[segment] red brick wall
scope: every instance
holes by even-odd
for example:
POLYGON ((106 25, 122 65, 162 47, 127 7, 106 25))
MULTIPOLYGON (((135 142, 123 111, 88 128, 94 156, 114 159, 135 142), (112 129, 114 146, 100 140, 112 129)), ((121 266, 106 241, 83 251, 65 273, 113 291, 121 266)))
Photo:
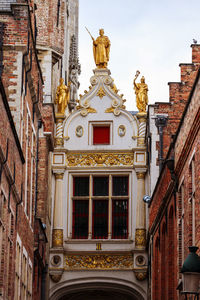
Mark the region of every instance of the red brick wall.
POLYGON ((1 231, 0 239, 0 243, 2 247, 0 254, 0 291, 5 298, 10 297, 9 299, 14 299, 13 283, 15 279, 15 264, 16 218, 16 204, 20 201, 22 178, 22 173, 23 165, 12 129, 12 125, 9 121, 9 117, 5 109, 1 92, 0 95, 0 109, 1 113, 0 124, 0 167, 2 171, 0 186, 0 233, 1 231), (7 141, 9 141, 8 152, 7 162, 5 162, 7 145, 7 141), (14 175, 14 164, 15 166, 15 178, 14 175), (9 189, 10 191, 10 197, 9 194, 9 189))
POLYGON ((61 54, 63 53, 64 49, 64 39, 65 41, 64 33, 65 25, 64 27, 65 5, 65 1, 60 1, 61 5, 59 9, 59 14, 58 13, 58 1, 56 0, 46 0, 42 1, 38 0, 36 1, 37 5, 37 9, 36 14, 37 18, 38 36, 37 41, 38 45, 47 46, 45 47, 50 47, 61 54), (59 19, 58 26, 57 25, 57 20, 58 15, 59 15, 59 19))
POLYGON ((158 114, 168 113, 168 122, 164 130, 163 143, 164 141, 164 158, 170 157, 175 153, 175 173, 176 181, 173 180, 165 163, 154 191, 149 209, 149 228, 150 234, 153 239, 152 276, 152 299, 182 299, 176 290, 178 282, 181 277, 180 270, 184 260, 188 254, 188 246, 193 245, 192 237, 195 231, 195 245, 200 246, 200 210, 198 200, 200 196, 200 162, 200 88, 200 80, 196 79, 200 62, 200 45, 192 45, 192 64, 181 64, 181 83, 169 83, 170 93, 170 103, 156 103, 155 108, 155 113, 158 114), (192 177, 191 162, 193 156, 194 173, 195 177, 193 180, 195 183, 195 193, 192 193, 192 177), (170 145, 173 141, 172 136, 174 136, 177 134, 175 142, 172 146, 171 153, 168 153, 170 145), (180 188, 177 191, 178 186, 182 183, 184 187, 184 193, 182 196, 180 188), (183 111, 187 108, 184 119, 181 122, 183 111), (196 85, 193 89, 194 81, 196 85), (163 231, 164 226, 167 230, 163 231), (178 132, 176 130, 181 126, 178 132))
MULTIPOLYGON (((41 222, 34 226, 35 219, 34 218, 36 193, 35 189, 36 181, 36 159, 38 120, 42 120, 44 131, 51 133, 52 138, 54 124, 53 111, 53 107, 42 104, 43 99, 42 80, 40 67, 38 63, 34 37, 34 26, 35 18, 33 1, 29 5, 29 11, 27 6, 15 6, 13 10, 13 14, 2 14, 0 18, 5 24, 5 32, 3 40, 3 60, 4 68, 2 78, 6 93, 13 116, 19 138, 25 159, 25 164, 20 167, 20 160, 17 156, 17 152, 9 130, 9 122, 1 117, 0 136, 3 152, 5 155, 6 148, 7 134, 10 140, 9 155, 8 165, 12 175, 14 161, 16 161, 16 186, 19 193, 19 200, 21 193, 21 184, 23 181, 23 188, 22 195, 23 203, 18 206, 18 215, 17 222, 15 222, 16 210, 15 196, 11 189, 11 203, 15 203, 12 209, 14 220, 12 252, 10 255, 10 269, 6 255, 8 253, 8 245, 4 242, 4 248, 2 253, 4 264, 0 271, 0 289, 2 286, 4 295, 10 294, 10 299, 14 299, 15 265, 15 256, 16 236, 19 235, 22 243, 21 248, 25 249, 34 269, 34 250, 37 250, 37 244, 34 244, 35 239, 38 235, 34 235, 34 230, 39 231, 38 227, 42 226, 41 222), (27 194, 27 211, 25 211, 25 202, 27 194), (32 212, 32 218, 30 218, 30 209, 32 212), (31 159, 32 161, 32 174, 31 171, 31 159), (29 120, 27 124, 27 116, 29 116, 29 120), (31 138, 35 132, 35 138, 31 138), (10 277, 6 274, 11 273, 10 277)), ((38 179, 44 181, 38 187, 42 190, 38 192, 38 202, 41 207, 43 222, 46 223, 45 216, 46 212, 48 185, 48 158, 49 152, 52 147, 51 142, 49 137, 43 137, 39 145, 40 157, 38 172, 38 179)), ((8 192, 8 185, 4 172, 2 178, 2 184, 6 194, 8 192)), ((38 244, 38 253, 43 256, 44 261, 43 268, 47 260, 46 255, 46 251, 40 251, 41 244, 38 244)), ((35 299, 41 298, 41 288, 37 293, 33 292, 35 299)), ((4 240, 8 241, 9 231, 9 227, 4 233, 4 240)), ((42 273, 40 273, 40 283, 42 278, 42 273)), ((2 116, 5 115, 1 108, 2 116)), ((43 246, 46 247, 45 241, 43 246)))

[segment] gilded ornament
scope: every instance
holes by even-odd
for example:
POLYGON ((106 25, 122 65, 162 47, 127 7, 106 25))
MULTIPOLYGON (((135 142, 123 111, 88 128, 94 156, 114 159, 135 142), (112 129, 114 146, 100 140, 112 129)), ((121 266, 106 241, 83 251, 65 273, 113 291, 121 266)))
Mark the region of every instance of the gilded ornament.
POLYGON ((98 96, 102 99, 105 95, 106 96, 105 92, 102 87, 101 87, 98 92, 97 95, 98 96))
POLYGON ((91 270, 95 269, 112 270, 121 270, 119 269, 128 270, 132 270, 133 268, 133 258, 132 254, 124 255, 109 255, 103 254, 101 255, 66 255, 65 258, 65 269, 67 270, 71 269, 76 270, 91 270))
POLYGON ((115 153, 117 154, 109 153, 90 153, 86 154, 74 153, 73 154, 69 154, 66 156, 66 160, 67 166, 72 167, 80 167, 84 166, 88 167, 97 166, 106 166, 104 167, 111 166, 133 166, 134 160, 134 154, 132 153, 115 153))
POLYGON ((137 144, 139 146, 144 146, 145 144, 145 138, 143 137, 138 137, 137 144))
POLYGON ((125 109, 125 107, 123 103, 127 100, 125 100, 113 99, 112 102, 111 107, 110 107, 105 110, 105 113, 114 113, 115 116, 119 116, 121 112, 120 111, 119 109, 125 109))
POLYGON ((89 107, 87 108, 86 108, 88 113, 97 113, 96 109, 92 108, 93 107, 89 107))
POLYGON ((64 83, 64 79, 62 78, 60 78, 60 84, 57 88, 56 95, 55 104, 57 104, 57 112, 63 114, 65 113, 65 110, 69 102, 70 92, 69 93, 70 82, 68 87, 64 83))
POLYGON ((137 280, 142 281, 146 279, 147 277, 147 271, 143 271, 141 272, 135 272, 135 277, 136 275, 137 280))
POLYGON ((136 105, 139 111, 139 113, 146 113, 146 107, 148 104, 148 96, 147 94, 148 90, 148 86, 145 82, 145 80, 144 76, 142 76, 141 81, 141 83, 136 83, 136 80, 140 73, 141 72, 137 71, 133 82, 134 86, 134 88, 136 96, 136 105))
POLYGON ((63 247, 63 230, 61 229, 53 229, 52 236, 52 247, 54 248, 59 247, 63 247))
POLYGON ((137 174, 137 179, 145 179, 145 173, 143 172, 138 173, 137 171, 136 176, 137 174))
POLYGON ((86 29, 90 35, 93 41, 93 51, 95 63, 98 69, 99 68, 107 68, 108 60, 109 62, 110 45, 111 45, 110 41, 108 37, 104 35, 104 29, 100 29, 99 32, 99 37, 95 40, 90 33, 87 28, 86 29))
POLYGON ((55 177, 56 180, 61 179, 62 181, 64 174, 65 173, 57 173, 56 172, 55 177))
POLYGON ((146 246, 146 229, 136 229, 135 236, 135 244, 136 248, 145 248, 146 246))
POLYGON ((56 147, 59 146, 63 146, 64 144, 64 139, 62 138, 56 138, 58 137, 54 138, 55 145, 56 147))
POLYGON ((110 107, 106 109, 105 112, 106 113, 114 113, 115 108, 114 107, 110 107))

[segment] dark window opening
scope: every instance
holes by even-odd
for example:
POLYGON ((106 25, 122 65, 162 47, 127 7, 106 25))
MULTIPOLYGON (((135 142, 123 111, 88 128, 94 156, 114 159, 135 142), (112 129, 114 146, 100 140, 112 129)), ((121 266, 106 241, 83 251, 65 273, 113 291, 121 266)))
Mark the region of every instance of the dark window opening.
POLYGON ((88 223, 89 205, 89 201, 87 200, 74 200, 73 203, 73 238, 76 239, 87 239, 88 237, 88 223))
POLYGON ((74 177, 74 188, 73 195, 76 196, 89 196, 89 177, 74 177))
POLYGON ((126 200, 113 200, 113 204, 112 209, 113 207, 112 216, 112 238, 115 239, 124 239, 128 238, 128 201, 126 200))
POLYGON ((107 196, 108 194, 108 186, 109 180, 108 176, 106 177, 94 177, 93 180, 93 195, 96 196, 107 196))
POLYGON ((128 194, 128 176, 113 176, 113 196, 127 196, 128 194))
POLYGON ((106 239, 108 236, 108 201, 106 200, 94 200, 93 203, 93 238, 96 239, 106 239))

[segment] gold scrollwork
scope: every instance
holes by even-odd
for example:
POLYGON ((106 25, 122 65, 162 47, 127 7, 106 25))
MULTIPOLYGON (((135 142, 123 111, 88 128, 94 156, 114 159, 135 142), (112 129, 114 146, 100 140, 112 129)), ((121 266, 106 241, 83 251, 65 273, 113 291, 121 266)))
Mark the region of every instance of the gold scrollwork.
POLYGON ((127 254, 129 255, 66 255, 65 258, 65 268, 66 270, 73 269, 107 269, 111 270, 120 269, 133 269, 133 258, 132 254, 127 254))
POLYGON ((53 248, 58 247, 63 247, 63 230, 61 229, 53 229, 52 238, 52 246, 53 248))
POLYGON ((134 160, 134 155, 131 153, 118 153, 114 154, 104 153, 95 153, 83 154, 79 154, 75 153, 77 154, 68 154, 66 158, 66 162, 69 167, 73 167, 84 166, 88 167, 95 166, 133 166, 134 160))
POLYGON ((146 229, 136 229, 135 236, 135 244, 136 248, 141 248, 143 249, 146 245, 146 229))
POLYGON ((98 96, 102 99, 105 95, 106 96, 104 89, 101 87, 98 92, 97 95, 98 96))

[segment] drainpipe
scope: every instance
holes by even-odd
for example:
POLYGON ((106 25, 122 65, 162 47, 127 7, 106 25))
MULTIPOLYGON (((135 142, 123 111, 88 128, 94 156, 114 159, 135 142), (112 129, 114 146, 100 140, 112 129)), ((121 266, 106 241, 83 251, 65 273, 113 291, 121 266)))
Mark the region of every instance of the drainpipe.
POLYGON ((167 119, 167 117, 162 115, 158 115, 155 119, 155 123, 157 128, 158 128, 159 138, 160 148, 159 155, 158 160, 159 158, 159 172, 161 172, 163 164, 164 159, 163 156, 163 128, 166 126, 167 122, 168 117, 167 119))

